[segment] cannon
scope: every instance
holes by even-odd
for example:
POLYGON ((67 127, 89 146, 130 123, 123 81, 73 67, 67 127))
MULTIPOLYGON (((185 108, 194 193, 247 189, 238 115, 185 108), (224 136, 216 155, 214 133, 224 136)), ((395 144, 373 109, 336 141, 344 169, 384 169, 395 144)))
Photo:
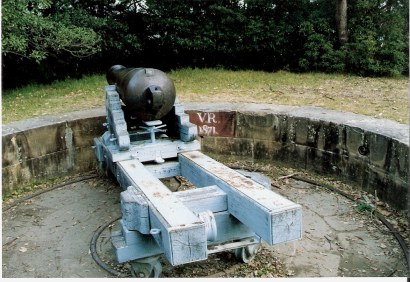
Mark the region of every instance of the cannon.
POLYGON ((115 256, 118 263, 128 262, 131 266, 131 273, 137 277, 160 277, 162 269, 159 259, 163 255, 172 266, 176 266, 207 259, 209 254, 225 251, 233 251, 238 258, 246 263, 253 259, 262 240, 271 245, 284 243, 300 239, 302 230, 302 213, 301 206, 275 193, 268 188, 236 171, 231 169, 202 153, 197 138, 197 127, 192 124, 175 94, 175 88, 172 80, 159 70, 147 68, 127 68, 116 65, 109 70, 107 77, 109 85, 105 87, 106 113, 105 134, 94 139, 94 151, 100 167, 114 175, 123 190, 120 194, 121 209, 120 230, 111 232, 111 240, 115 256), (181 176, 187 179, 195 188, 190 190, 173 192, 160 179, 181 176))
POLYGON ((108 84, 116 86, 116 90, 119 94, 122 101, 125 105, 127 115, 134 119, 153 120, 157 120, 165 116, 172 108, 174 104, 176 96, 175 87, 172 80, 164 73, 160 70, 149 68, 127 68, 121 65, 113 65, 108 71, 106 76, 108 84))

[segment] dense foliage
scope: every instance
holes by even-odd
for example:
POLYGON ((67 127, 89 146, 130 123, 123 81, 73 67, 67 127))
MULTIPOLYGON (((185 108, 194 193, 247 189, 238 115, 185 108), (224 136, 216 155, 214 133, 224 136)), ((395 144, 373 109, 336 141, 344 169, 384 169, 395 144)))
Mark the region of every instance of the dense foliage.
POLYGON ((166 70, 182 67, 222 67, 232 69, 252 69, 272 71, 282 69, 298 72, 310 71, 341 72, 370 76, 400 75, 408 72, 408 0, 347 0, 347 41, 339 38, 336 18, 337 2, 341 0, 119 0, 4 0, 2 8, 3 87, 14 87, 33 81, 45 82, 70 76, 75 77, 86 73, 103 72, 113 64, 123 64, 127 66, 149 66, 166 70))

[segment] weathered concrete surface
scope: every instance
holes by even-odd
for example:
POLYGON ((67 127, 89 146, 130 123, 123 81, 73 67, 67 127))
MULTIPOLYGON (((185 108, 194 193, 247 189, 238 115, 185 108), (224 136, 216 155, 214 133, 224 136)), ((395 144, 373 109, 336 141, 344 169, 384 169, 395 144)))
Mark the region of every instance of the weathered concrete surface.
MULTIPOLYGON (((378 119, 351 113, 347 113, 311 107, 296 107, 260 104, 235 104, 229 103, 223 104, 196 103, 185 105, 185 109, 192 115, 207 116, 217 116, 222 119, 224 111, 228 117, 235 113, 234 132, 230 137, 220 136, 211 129, 206 137, 202 138, 202 151, 220 154, 229 154, 250 157, 255 160, 279 160, 293 167, 313 170, 321 173, 330 174, 355 183, 364 190, 373 194, 377 193, 378 197, 397 209, 405 210, 408 204, 409 170, 409 125, 400 124, 390 120, 378 119)), ((205 123, 197 123, 199 128, 206 124, 208 129, 214 125, 204 118, 205 123)), ((213 122, 217 126, 219 122, 216 118, 213 122)))
MULTIPOLYGON (((381 199, 398 210, 406 210, 408 205, 409 169, 409 126, 388 120, 377 119, 360 115, 310 107, 294 107, 269 104, 202 103, 184 104, 185 110, 190 113, 191 120, 197 124, 201 137, 203 153, 209 152, 250 157, 255 160, 279 160, 290 166, 313 170, 325 174, 330 174, 355 183, 364 190, 376 195, 381 199)), ((44 117, 3 125, 3 141, 2 192, 6 193, 34 180, 92 170, 96 166, 94 153, 91 148, 93 138, 102 134, 104 129, 102 124, 105 120, 103 108, 84 112, 79 112, 56 116, 44 117)))
MULTIPOLYGON (((85 181, 60 188, 33 198, 14 207, 3 213, 2 238, 2 272, 3 278, 21 277, 112 277, 94 262, 89 251, 89 245, 94 232, 100 226, 118 217, 120 213, 119 198, 119 186, 108 178, 85 181)), ((406 263, 402 252, 398 244, 384 226, 368 215, 356 212, 352 202, 339 195, 305 183, 289 179, 289 183, 277 192, 302 205, 303 209, 303 240, 273 247, 263 246, 271 250, 271 259, 266 256, 267 262, 278 258, 285 263, 288 275, 294 277, 334 277, 338 276, 361 277, 386 277, 390 275, 402 277, 409 275, 406 271, 406 263)), ((100 257, 108 262, 114 263, 110 245, 108 228, 98 242, 97 248, 100 252, 100 257)), ((168 265, 163 266, 167 277, 180 277, 187 268, 202 268, 201 263, 194 263, 174 269, 168 265)), ((266 183, 266 178, 257 178, 261 183, 266 183)), ((224 264, 219 257, 215 264, 224 264)), ((231 271, 229 277, 235 277, 235 271, 231 271)), ((249 271, 249 277, 253 276, 253 271, 249 271)), ((230 262, 231 266, 239 262, 230 262)))
POLYGON ((119 199, 120 187, 108 180, 90 180, 66 186, 41 195, 25 202, 3 213, 2 231, 2 277, 51 277, 55 278, 68 277, 109 277, 109 275, 94 262, 89 251, 89 245, 94 232, 98 227, 106 222, 116 218, 120 215, 119 199))
POLYGON ((40 179, 89 171, 95 168, 95 156, 91 148, 93 138, 101 135, 104 131, 102 124, 105 120, 105 112, 101 109, 95 109, 87 111, 75 112, 64 114, 57 116, 46 116, 3 125, 2 132, 2 194, 10 192, 17 187, 40 179))
POLYGON ((286 244, 275 249, 288 268, 294 271, 295 276, 306 277, 341 276, 356 277, 380 277, 392 275, 407 277, 406 261, 398 243, 386 227, 368 214, 360 214, 355 208, 354 203, 340 195, 306 183, 290 180, 287 187, 276 191, 302 205, 304 216, 304 230, 303 239, 292 244, 286 244))

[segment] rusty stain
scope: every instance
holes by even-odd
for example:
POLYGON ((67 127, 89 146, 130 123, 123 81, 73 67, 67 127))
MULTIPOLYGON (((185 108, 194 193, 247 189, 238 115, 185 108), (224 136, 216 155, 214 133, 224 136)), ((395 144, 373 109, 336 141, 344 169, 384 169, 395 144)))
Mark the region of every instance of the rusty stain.
MULTIPOLYGON (((249 189, 252 189, 257 188, 256 183, 255 183, 247 178, 242 176, 243 175, 236 175, 232 173, 230 175, 227 173, 223 173, 227 177, 221 177, 221 179, 222 179, 232 186, 237 187, 235 188, 241 187, 249 189)), ((220 176, 222 175, 217 175, 220 176)))
POLYGON ((156 192, 152 194, 154 195, 152 196, 157 197, 163 197, 164 195, 159 192, 156 192))

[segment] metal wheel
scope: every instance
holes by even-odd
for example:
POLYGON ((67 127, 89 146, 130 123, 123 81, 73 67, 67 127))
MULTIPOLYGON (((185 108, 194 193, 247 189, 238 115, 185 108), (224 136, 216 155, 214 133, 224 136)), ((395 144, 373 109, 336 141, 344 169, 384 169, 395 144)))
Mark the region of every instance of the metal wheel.
POLYGON ((155 261, 149 263, 139 262, 132 262, 131 265, 131 274, 133 277, 140 278, 159 278, 162 272, 162 268, 161 264, 159 260, 155 260, 155 261))
POLYGON ((258 250, 259 246, 259 244, 255 244, 253 245, 248 245, 248 246, 236 249, 235 250, 235 255, 237 259, 245 263, 248 263, 254 259, 258 250))

